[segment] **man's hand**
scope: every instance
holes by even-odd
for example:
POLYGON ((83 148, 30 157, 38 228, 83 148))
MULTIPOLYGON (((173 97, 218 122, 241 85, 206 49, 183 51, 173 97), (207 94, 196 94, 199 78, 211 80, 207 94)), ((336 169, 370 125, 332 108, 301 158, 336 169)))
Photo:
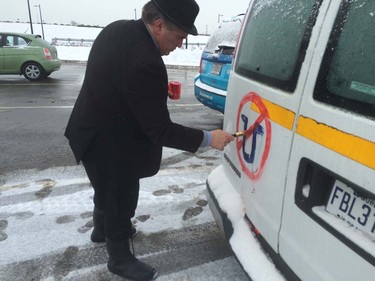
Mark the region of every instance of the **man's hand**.
POLYGON ((171 100, 173 98, 173 94, 169 89, 168 91, 168 96, 171 100))
POLYGON ((211 134, 211 141, 210 146, 214 148, 219 150, 223 150, 225 146, 229 143, 234 140, 234 137, 230 134, 222 130, 214 130, 210 132, 211 134))

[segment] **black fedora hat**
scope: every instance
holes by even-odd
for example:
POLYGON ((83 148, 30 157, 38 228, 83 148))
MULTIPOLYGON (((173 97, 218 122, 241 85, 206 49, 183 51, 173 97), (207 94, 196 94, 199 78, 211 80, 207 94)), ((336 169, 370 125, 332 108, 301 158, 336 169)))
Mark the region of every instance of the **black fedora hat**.
POLYGON ((193 35, 198 35, 197 29, 194 25, 195 19, 199 12, 199 7, 197 3, 193 0, 151 0, 153 4, 157 7, 166 18, 173 23, 186 32, 193 35))

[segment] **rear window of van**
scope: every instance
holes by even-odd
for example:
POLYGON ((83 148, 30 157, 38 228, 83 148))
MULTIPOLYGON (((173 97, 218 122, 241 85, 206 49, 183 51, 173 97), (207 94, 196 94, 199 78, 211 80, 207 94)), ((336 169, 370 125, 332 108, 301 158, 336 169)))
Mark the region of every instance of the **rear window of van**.
POLYGON ((375 117, 375 38, 374 34, 375 20, 375 1, 371 0, 361 1, 342 1, 342 3, 328 44, 325 53, 318 78, 318 82, 314 92, 314 98, 320 101, 371 117, 375 117))
POLYGON ((237 55, 237 62, 234 70, 239 74, 280 89, 291 92, 295 90, 300 70, 310 38, 312 28, 315 23, 317 14, 321 1, 315 0, 306 0, 302 1, 296 0, 268 1, 260 0, 255 0, 244 30, 237 55))

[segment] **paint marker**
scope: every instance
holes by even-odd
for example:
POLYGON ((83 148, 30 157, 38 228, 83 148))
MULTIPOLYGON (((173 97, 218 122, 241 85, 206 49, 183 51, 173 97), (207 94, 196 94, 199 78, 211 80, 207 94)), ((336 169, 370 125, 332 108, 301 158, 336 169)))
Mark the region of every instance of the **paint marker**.
POLYGON ((252 126, 244 131, 237 132, 231 135, 234 137, 251 136, 259 124, 258 120, 263 116, 260 116, 255 122, 252 126))
POLYGON ((245 136, 246 135, 245 131, 239 131, 241 132, 237 132, 231 135, 234 137, 238 137, 245 136))

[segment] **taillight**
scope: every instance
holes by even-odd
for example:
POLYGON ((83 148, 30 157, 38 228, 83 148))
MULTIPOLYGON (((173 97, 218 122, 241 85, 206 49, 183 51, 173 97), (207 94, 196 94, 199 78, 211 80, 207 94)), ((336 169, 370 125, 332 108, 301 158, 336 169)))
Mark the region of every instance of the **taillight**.
POLYGON ((199 73, 205 72, 204 71, 202 68, 202 57, 200 60, 199 71, 199 73))
POLYGON ((47 48, 43 48, 44 53, 45 57, 47 60, 51 60, 52 58, 52 56, 50 52, 47 48))
POLYGON ((207 60, 202 56, 201 60, 200 61, 199 73, 204 73, 206 70, 207 64, 207 60))

